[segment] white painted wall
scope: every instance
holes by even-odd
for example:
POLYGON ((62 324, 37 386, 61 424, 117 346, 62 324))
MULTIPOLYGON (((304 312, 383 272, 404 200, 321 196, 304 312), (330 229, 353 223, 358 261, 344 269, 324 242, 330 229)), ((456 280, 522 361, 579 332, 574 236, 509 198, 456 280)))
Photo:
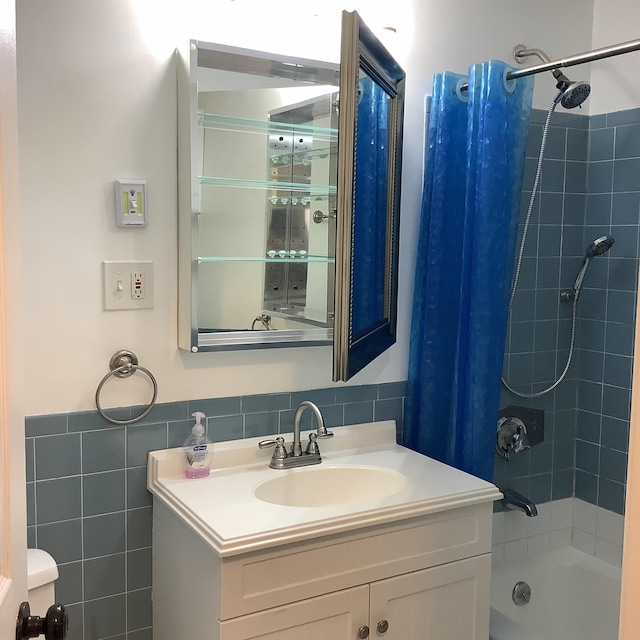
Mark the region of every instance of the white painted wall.
MULTIPOLYGON (((599 114, 640 107, 640 83, 637 78, 640 67, 640 52, 634 52, 592 63, 593 68, 591 77, 593 86, 590 98, 590 114, 599 114)), ((632 40, 640 39, 640 2, 626 0, 594 0, 593 49, 632 40)))
MULTIPOLYGON (((190 38, 338 61, 339 1, 285 0, 272 15, 273 5, 262 0, 153 2, 149 0, 113 0, 97 3, 80 0, 32 0, 18 3, 18 62, 24 313, 26 414, 34 414, 91 409, 97 384, 107 371, 109 357, 120 348, 132 349, 159 380, 159 401, 306 389, 331 385, 331 352, 329 348, 286 349, 193 355, 176 349, 177 262, 176 237, 176 111, 174 50, 190 38), (148 311, 103 312, 102 307, 101 260, 153 260, 156 308, 148 311), (147 178, 151 225, 145 230, 117 230, 113 221, 113 180, 120 178, 147 178)), ((519 42, 545 49, 552 58, 591 48, 592 0, 485 0, 399 0, 384 2, 361 1, 362 15, 374 26, 395 26, 398 34, 388 46, 407 70, 407 88, 401 242, 400 318, 398 344, 353 379, 355 384, 405 380, 413 274, 422 175, 423 107, 435 70, 464 71, 470 63, 490 58, 510 59, 512 47, 519 42)), ((106 385, 103 406, 120 406, 145 402, 150 390, 141 375, 106 385)), ((539 80, 535 105, 546 106, 554 93, 551 76, 539 80)))

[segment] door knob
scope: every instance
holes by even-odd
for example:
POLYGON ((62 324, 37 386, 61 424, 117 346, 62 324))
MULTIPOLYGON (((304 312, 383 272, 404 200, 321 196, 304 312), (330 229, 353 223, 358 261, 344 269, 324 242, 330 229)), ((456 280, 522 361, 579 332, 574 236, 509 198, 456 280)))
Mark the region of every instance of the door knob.
POLYGON ((43 634, 46 640, 65 640, 68 628, 68 618, 64 605, 54 605, 50 606, 45 617, 34 616, 30 615, 30 606, 28 602, 23 602, 20 606, 16 626, 16 640, 29 640, 43 634))
POLYGON ((389 626, 389 624, 387 620, 382 620, 377 623, 377 631, 379 634, 383 634, 388 630, 389 626))
POLYGON ((358 629, 357 636, 359 640, 365 640, 369 635, 369 627, 365 625, 363 625, 358 629))

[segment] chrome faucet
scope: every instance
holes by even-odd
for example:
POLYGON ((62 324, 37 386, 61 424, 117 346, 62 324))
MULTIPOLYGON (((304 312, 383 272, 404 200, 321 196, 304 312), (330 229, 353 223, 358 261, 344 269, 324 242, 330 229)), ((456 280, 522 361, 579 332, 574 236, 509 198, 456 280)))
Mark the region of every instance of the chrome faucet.
POLYGON ((287 452, 283 437, 278 437, 273 440, 263 440, 258 443, 258 447, 262 449, 276 445, 269 467, 276 469, 284 469, 319 464, 322 460, 317 442, 318 438, 324 439, 333 437, 333 433, 328 431, 319 408, 312 402, 303 400, 297 409, 294 418, 294 433, 290 452, 287 452), (316 418, 317 424, 316 433, 309 433, 309 441, 303 453, 300 434, 302 415, 306 409, 310 409, 316 418))
POLYGON ((534 517, 538 515, 538 513, 536 505, 524 496, 516 491, 507 488, 505 489, 501 489, 504 497, 502 498, 501 503, 505 509, 512 510, 519 510, 524 512, 528 517, 534 517))

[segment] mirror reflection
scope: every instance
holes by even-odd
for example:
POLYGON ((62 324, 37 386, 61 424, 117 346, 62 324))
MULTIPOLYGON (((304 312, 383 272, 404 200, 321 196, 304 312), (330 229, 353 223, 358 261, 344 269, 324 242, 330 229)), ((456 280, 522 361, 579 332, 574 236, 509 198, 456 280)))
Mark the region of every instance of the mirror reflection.
MULTIPOLYGON (((333 284, 335 277, 335 205, 337 166, 337 86, 318 83, 307 68, 302 79, 283 77, 268 77, 254 74, 255 69, 241 55, 233 64, 242 63, 240 71, 203 67, 199 56, 197 71, 197 135, 201 157, 195 187, 199 201, 197 241, 197 282, 194 293, 198 334, 211 334, 235 331, 294 330, 312 327, 329 328, 333 323, 333 284)), ((207 56, 204 64, 221 64, 207 56)))

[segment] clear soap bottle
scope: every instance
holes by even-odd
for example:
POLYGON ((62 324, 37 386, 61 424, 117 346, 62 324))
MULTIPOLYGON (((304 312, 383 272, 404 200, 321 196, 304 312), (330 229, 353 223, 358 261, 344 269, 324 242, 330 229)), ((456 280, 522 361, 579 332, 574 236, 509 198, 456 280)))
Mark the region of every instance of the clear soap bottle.
POLYGON ((190 479, 203 478, 209 476, 212 454, 212 446, 210 441, 206 436, 204 427, 200 421, 206 416, 201 412, 195 412, 191 415, 196 418, 196 422, 193 427, 191 435, 185 440, 183 447, 183 463, 185 476, 190 479))

